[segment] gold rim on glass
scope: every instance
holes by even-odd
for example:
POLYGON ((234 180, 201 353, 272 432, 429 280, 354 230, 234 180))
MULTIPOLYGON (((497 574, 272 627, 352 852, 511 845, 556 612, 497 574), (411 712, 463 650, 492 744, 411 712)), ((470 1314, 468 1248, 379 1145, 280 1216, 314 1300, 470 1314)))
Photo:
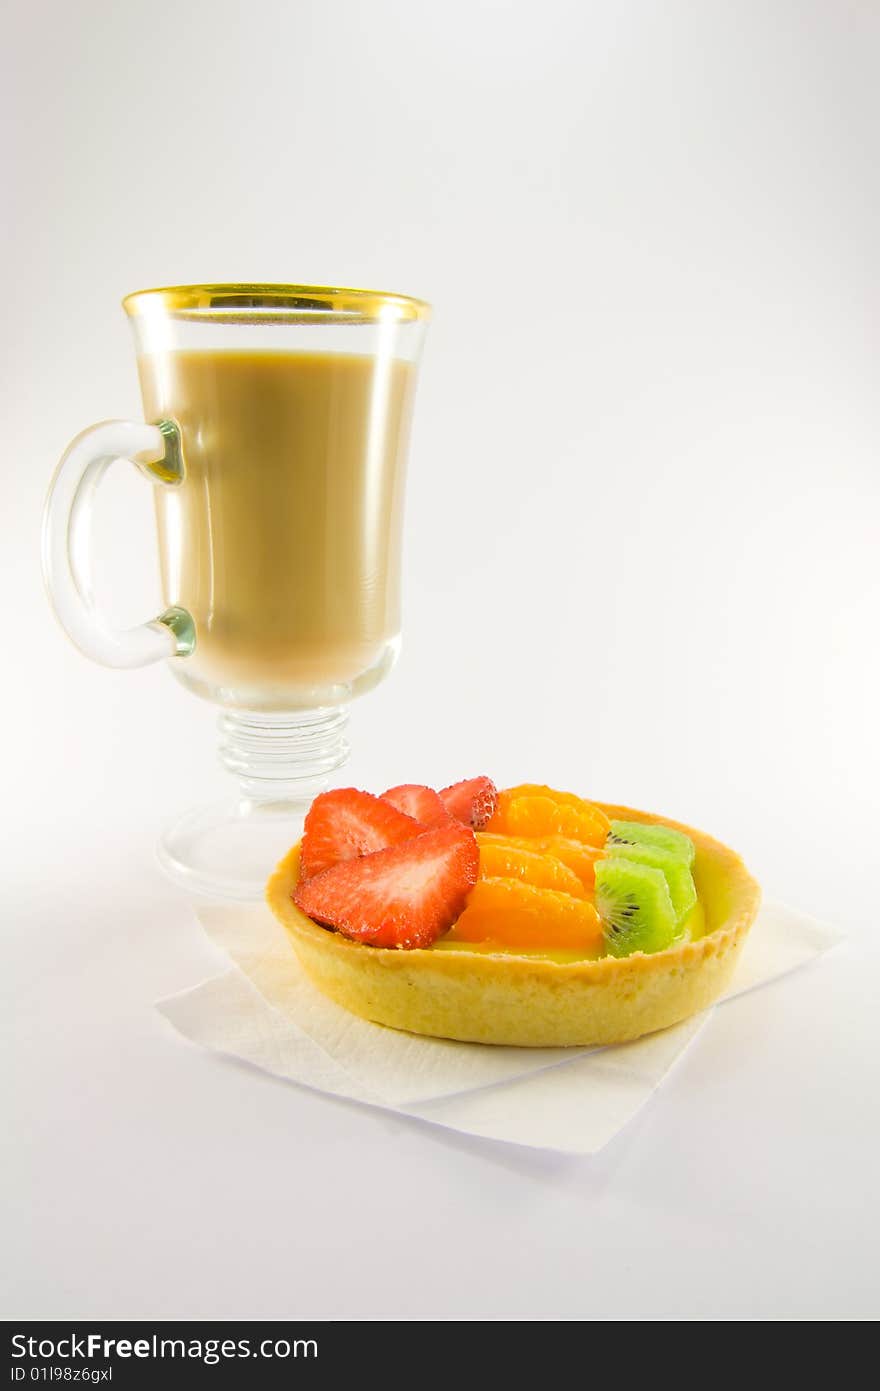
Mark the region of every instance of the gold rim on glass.
POLYGON ((430 316, 431 306, 424 301, 396 293, 353 288, 302 285, 229 283, 164 287, 141 290, 127 295, 122 302, 126 313, 134 318, 157 313, 180 318, 236 321, 240 320, 366 322, 392 321, 401 322, 426 321, 430 316))

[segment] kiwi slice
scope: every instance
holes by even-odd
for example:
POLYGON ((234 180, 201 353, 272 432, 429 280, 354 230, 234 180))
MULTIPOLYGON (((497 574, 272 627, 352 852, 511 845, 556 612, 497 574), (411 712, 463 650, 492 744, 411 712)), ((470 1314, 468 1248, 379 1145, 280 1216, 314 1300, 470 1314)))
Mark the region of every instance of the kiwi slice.
POLYGON ((611 821, 606 843, 609 847, 613 845, 654 846, 674 854, 689 868, 693 866, 695 855, 694 843, 687 835, 670 827, 654 823, 645 823, 621 820, 611 821))
POLYGON ((612 855, 596 862, 596 905, 603 923, 604 938, 610 954, 620 958, 636 951, 651 953, 662 950, 672 943, 676 935, 677 921, 666 876, 662 869, 633 860, 623 855, 612 855))
POLYGON ((662 871, 665 875, 677 924, 682 923, 692 910, 697 900, 697 894, 691 870, 675 851, 651 844, 622 844, 608 843, 609 856, 623 857, 633 862, 647 865, 662 871))

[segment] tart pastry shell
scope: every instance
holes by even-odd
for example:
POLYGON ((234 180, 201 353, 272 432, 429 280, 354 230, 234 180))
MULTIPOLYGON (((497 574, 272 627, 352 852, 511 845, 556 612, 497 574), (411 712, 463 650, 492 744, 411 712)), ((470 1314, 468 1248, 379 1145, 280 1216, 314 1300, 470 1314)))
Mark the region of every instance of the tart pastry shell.
POLYGON ((417 1034, 498 1045, 537 1047, 596 1046, 623 1042, 674 1025, 710 1006, 726 990, 760 903, 760 889, 737 853, 696 829, 630 808, 600 804, 610 818, 662 823, 685 832, 697 847, 693 874, 705 917, 705 935, 660 952, 563 963, 502 952, 399 950, 370 947, 318 925, 298 910, 291 897, 299 878, 299 845, 280 862, 266 888, 267 903, 288 934, 305 972, 322 992, 355 1014, 379 1024, 417 1034))

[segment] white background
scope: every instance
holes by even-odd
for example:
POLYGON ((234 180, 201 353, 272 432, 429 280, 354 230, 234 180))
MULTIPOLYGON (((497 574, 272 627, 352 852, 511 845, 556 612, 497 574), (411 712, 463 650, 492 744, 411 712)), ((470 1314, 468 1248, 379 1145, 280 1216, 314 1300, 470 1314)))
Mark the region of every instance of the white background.
MULTIPOLYGON (((0 88, 13 138, 4 160, 2 583, 2 974, 10 1226, 6 1316, 690 1318, 876 1316, 877 1160, 878 579, 880 10, 868 0, 686 0, 524 4, 358 0, 73 0, 12 0, 0 88), (354 710, 351 780, 366 787, 490 772, 500 784, 533 778, 682 817, 737 845, 769 892, 841 925, 849 943, 784 983, 725 1006, 642 1115, 596 1160, 566 1160, 478 1143, 299 1091, 184 1045, 152 1012, 152 1001, 219 968, 182 898, 154 869, 151 846, 166 815, 220 792, 211 711, 158 669, 116 674, 91 666, 66 643, 47 611, 38 570, 39 510, 51 472, 68 439, 93 419, 141 414, 122 294, 149 284, 240 279, 364 284, 414 293, 435 303, 417 406, 408 506, 404 656, 390 681, 354 710)), ((114 616, 134 623, 157 610, 148 489, 120 467, 101 498, 101 589, 114 616)))

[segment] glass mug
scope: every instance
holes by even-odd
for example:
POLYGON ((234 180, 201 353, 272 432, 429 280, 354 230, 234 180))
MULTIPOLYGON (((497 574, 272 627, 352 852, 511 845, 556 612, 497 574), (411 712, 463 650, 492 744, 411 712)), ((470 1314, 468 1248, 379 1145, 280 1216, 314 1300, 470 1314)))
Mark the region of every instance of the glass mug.
POLYGON ((188 813, 167 829, 159 844, 159 860, 171 877, 191 888, 240 899, 259 896, 275 862, 299 836, 306 807, 347 759, 347 703, 385 678, 399 651, 401 542, 405 467, 416 376, 430 306, 412 298, 390 293, 308 286, 239 284, 190 286, 136 292, 122 301, 134 331, 145 416, 152 424, 110 420, 78 435, 60 462, 46 502, 43 542, 44 573, 51 602, 66 632, 85 655, 110 667, 135 667, 162 659, 184 686, 220 707, 220 759, 239 781, 238 796, 230 803, 188 813), (90 522, 95 490, 108 466, 118 457, 132 461, 153 485, 165 611, 131 631, 114 631, 102 617, 90 581, 90 522))

